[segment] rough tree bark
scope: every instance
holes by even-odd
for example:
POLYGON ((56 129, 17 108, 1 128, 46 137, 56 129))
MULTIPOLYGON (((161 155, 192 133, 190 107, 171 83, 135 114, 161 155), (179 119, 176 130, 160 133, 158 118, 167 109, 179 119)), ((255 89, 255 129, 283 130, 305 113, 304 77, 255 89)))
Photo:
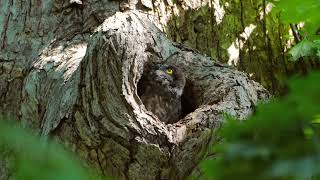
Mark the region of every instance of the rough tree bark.
MULTIPOLYGON (((75 26, 72 31, 64 26, 58 28, 59 30, 68 29, 61 37, 54 40, 47 36, 43 36, 42 44, 37 47, 31 47, 37 49, 25 56, 31 59, 19 58, 25 54, 15 54, 7 39, 6 33, 3 33, 3 42, 0 79, 1 107, 0 111, 2 116, 8 116, 18 119, 21 123, 38 131, 42 136, 55 138, 83 158, 90 165, 96 168, 105 175, 112 175, 122 179, 182 179, 189 175, 205 154, 208 144, 215 142, 215 132, 220 126, 223 121, 223 112, 242 118, 247 117, 259 100, 264 100, 268 98, 268 93, 262 86, 248 78, 246 74, 212 60, 196 51, 171 42, 150 20, 148 16, 138 11, 131 11, 123 13, 115 11, 99 27, 95 28, 99 23, 97 16, 92 26, 95 32, 91 35, 89 29, 81 30, 81 26, 75 26), (182 68, 187 78, 187 84, 183 100, 183 108, 186 116, 176 123, 167 125, 157 121, 153 114, 146 110, 137 93, 139 79, 143 73, 143 65, 154 56, 160 56, 162 61, 170 62, 182 68)), ((66 11, 70 8, 77 8, 78 4, 61 5, 62 11, 66 11)), ((91 19, 92 15, 88 16, 84 13, 85 18, 91 19)))

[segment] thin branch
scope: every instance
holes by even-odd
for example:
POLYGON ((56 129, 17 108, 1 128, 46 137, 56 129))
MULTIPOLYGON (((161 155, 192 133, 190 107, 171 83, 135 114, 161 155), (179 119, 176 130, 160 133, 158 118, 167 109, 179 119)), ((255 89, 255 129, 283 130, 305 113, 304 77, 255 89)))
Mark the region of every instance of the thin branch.
POLYGON ((301 41, 301 36, 298 31, 296 26, 294 24, 290 23, 290 27, 292 31, 294 38, 297 44, 298 43, 301 41))

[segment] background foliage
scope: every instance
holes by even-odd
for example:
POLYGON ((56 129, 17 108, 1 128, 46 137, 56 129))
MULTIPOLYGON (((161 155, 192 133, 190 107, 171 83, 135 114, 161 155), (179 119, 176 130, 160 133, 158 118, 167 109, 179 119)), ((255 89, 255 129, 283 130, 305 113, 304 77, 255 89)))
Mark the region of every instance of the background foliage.
MULTIPOLYGON (((320 72, 313 72, 303 79, 294 79, 290 82, 289 89, 289 94, 284 97, 272 100, 271 102, 258 106, 256 113, 246 121, 241 121, 228 117, 227 122, 221 130, 219 135, 223 138, 223 142, 217 147, 211 147, 211 154, 216 153, 219 157, 203 161, 201 165, 204 177, 218 179, 320 179, 320 100, 320 86, 319 82, 320 76, 320 72)), ((320 0, 307 0, 303 1, 291 0, 282 0, 280 1, 273 1, 275 4, 274 14, 280 13, 283 21, 288 24, 304 22, 304 26, 299 30, 302 40, 289 50, 289 54, 291 54, 293 60, 309 57, 313 57, 320 58, 320 39, 319 35, 320 15, 319 17, 320 4, 320 0)))
MULTIPOLYGON (((282 0, 221 0, 217 1, 209 1, 209 4, 197 8, 179 12, 179 14, 171 17, 166 28, 166 33, 170 39, 174 41, 196 49, 214 59, 224 63, 235 66, 236 68, 249 74, 251 78, 260 83, 274 95, 280 95, 284 94, 286 90, 283 82, 293 74, 299 73, 303 74, 313 69, 320 67, 320 62, 316 60, 316 56, 311 56, 317 52, 316 42, 309 36, 316 36, 316 32, 310 30, 308 37, 303 33, 304 29, 296 28, 302 38, 300 39, 301 43, 288 54, 288 48, 297 43, 289 32, 291 28, 289 25, 295 26, 301 22, 307 20, 304 27, 308 29, 315 29, 318 21, 316 11, 318 7, 317 0, 296 1, 282 0), (296 61, 301 57, 309 57, 308 61, 296 61), (223 12, 217 12, 215 7, 219 5, 223 12), (221 15, 221 22, 217 21, 217 13, 221 15), (276 6, 270 6, 270 2, 276 3, 276 6), (313 24, 310 22, 315 22, 312 28, 307 24, 313 24)), ((195 0, 191 2, 202 2, 205 4, 206 1, 195 0)))
POLYGON ((296 60, 302 57, 316 57, 320 58, 320 36, 319 38, 320 32, 320 18, 319 14, 320 6, 320 0, 306 0, 302 1, 298 0, 274 0, 275 6, 274 13, 281 13, 281 20, 287 24, 295 24, 302 23, 303 27, 299 30, 299 34, 303 38, 302 41, 295 45, 289 52, 292 56, 293 60, 296 60))

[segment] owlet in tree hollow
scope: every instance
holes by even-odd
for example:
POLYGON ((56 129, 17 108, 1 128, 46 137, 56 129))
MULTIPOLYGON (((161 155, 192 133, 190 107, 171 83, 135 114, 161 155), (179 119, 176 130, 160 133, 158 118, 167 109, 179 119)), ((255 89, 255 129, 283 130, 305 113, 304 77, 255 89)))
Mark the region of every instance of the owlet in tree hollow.
POLYGON ((146 108, 148 110, 155 114, 160 120, 166 123, 173 123, 179 120, 181 113, 181 96, 186 82, 184 73, 178 67, 171 65, 150 63, 144 67, 144 73, 139 83, 141 86, 140 93, 140 97, 146 108))

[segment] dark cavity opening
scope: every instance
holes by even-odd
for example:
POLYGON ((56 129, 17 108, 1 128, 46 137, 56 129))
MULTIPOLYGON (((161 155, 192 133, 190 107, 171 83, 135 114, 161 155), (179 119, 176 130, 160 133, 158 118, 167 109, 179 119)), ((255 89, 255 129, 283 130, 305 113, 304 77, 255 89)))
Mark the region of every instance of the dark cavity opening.
POLYGON ((186 83, 184 89, 181 99, 182 111, 180 118, 181 119, 185 117, 188 114, 196 110, 198 106, 194 85, 189 79, 186 79, 186 83))

